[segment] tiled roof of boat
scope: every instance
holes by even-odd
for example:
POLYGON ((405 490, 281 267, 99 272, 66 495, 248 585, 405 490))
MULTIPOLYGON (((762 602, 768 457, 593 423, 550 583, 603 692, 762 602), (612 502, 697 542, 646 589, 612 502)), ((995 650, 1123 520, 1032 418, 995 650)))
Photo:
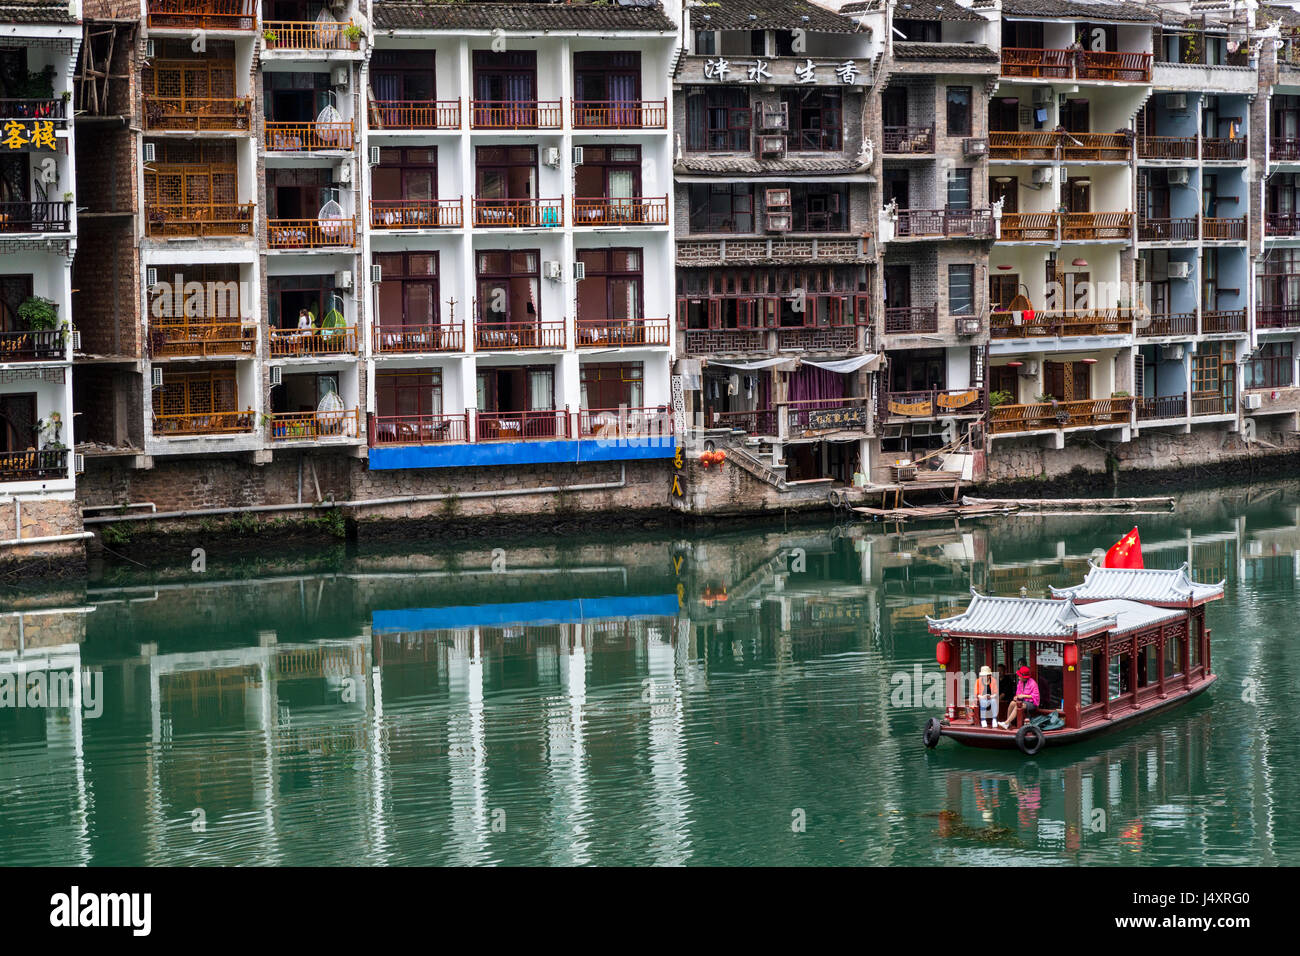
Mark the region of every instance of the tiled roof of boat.
POLYGON ((1114 0, 1003 0, 1002 17, 1017 17, 1077 19, 1101 23, 1114 21, 1137 22, 1160 22, 1160 10, 1154 6, 1114 0))
POLYGON ((373 6, 375 29, 420 29, 441 31, 482 29, 523 30, 641 30, 674 31, 675 27, 658 2, 633 5, 578 3, 535 3, 462 2, 455 0, 377 0, 373 6))
MULTIPOLYGON (((978 21, 986 19, 954 1, 938 2, 934 0, 900 0, 895 9, 894 16, 895 20, 954 21, 978 21)), ((844 14, 863 13, 879 7, 878 0, 854 0, 840 7, 840 12, 844 14)))
POLYGON ((0 22, 17 23, 77 23, 77 19, 69 13, 69 5, 65 3, 50 2, 50 0, 0 0, 0 22))
POLYGON ((916 41, 894 41, 893 54, 896 59, 913 60, 963 60, 999 62, 999 54, 987 46, 980 44, 950 43, 940 43, 916 41))
POLYGON ((1115 627, 1115 617, 1082 612, 1070 601, 1013 597, 997 597, 982 595, 972 589, 972 601, 964 613, 943 619, 927 618, 927 622, 936 629, 967 634, 992 635, 1007 635, 1029 638, 1059 638, 1072 637, 1077 633, 1088 634, 1115 627))
POLYGON ((691 25, 694 30, 732 30, 741 31, 802 29, 819 33, 855 33, 857 28, 853 20, 806 0, 718 0, 712 3, 690 6, 691 25))
POLYGON ((1141 629, 1166 621, 1178 619, 1185 616, 1186 611, 1178 608, 1164 608, 1129 600, 1114 599, 1098 601, 1085 605, 1084 609, 1089 613, 1112 617, 1116 620, 1116 634, 1122 634, 1141 629))
POLYGON ((1222 598, 1224 591, 1223 582, 1216 585, 1196 583, 1190 579, 1186 563, 1177 570, 1104 568, 1091 565, 1083 583, 1067 588, 1052 588, 1052 593, 1059 597, 1092 600, 1115 598, 1141 602, 1176 603, 1184 604, 1190 599, 1197 602, 1222 598))

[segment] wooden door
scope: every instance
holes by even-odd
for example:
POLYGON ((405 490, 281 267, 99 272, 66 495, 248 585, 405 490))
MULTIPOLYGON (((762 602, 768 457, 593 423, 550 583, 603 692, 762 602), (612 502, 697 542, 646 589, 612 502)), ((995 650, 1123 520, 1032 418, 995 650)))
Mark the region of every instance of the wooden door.
POLYGON ((989 280, 989 299, 991 311, 1005 311, 1018 293, 1020 284, 1019 275, 1015 273, 990 273, 989 280))

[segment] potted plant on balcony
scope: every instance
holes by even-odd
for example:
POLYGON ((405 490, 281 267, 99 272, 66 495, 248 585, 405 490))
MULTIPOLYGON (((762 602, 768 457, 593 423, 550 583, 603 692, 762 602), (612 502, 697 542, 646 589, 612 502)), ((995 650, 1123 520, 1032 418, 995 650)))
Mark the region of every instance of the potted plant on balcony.
POLYGON ((1011 392, 1003 390, 995 390, 990 392, 989 399, 990 407, 995 408, 1012 402, 1014 397, 1011 392))
POLYGON ((278 34, 273 30, 268 30, 263 31, 262 38, 264 43, 264 47, 273 47, 276 43, 278 39, 278 34))
POLYGON ((352 49, 357 49, 361 38, 365 33, 358 25, 349 23, 342 31, 342 35, 349 43, 352 49))
POLYGON ((47 331, 59 328, 60 324, 57 313, 58 304, 49 299, 34 295, 26 298, 19 306, 17 311, 19 318, 23 320, 31 331, 47 331))

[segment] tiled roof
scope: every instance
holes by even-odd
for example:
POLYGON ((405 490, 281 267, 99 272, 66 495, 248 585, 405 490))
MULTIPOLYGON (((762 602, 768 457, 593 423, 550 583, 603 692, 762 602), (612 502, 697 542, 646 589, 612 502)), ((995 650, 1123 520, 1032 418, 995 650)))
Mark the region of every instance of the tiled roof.
POLYGON ((1081 634, 1089 634, 1116 627, 1114 616, 1082 613, 1071 600, 1060 600, 985 596, 972 590, 972 600, 965 612, 946 619, 926 618, 933 630, 978 635, 1005 635, 1028 638, 1066 638, 1081 634))
POLYGON ((1160 10, 1154 6, 1115 0, 1004 0, 1002 7, 1002 17, 1062 18, 1099 22, 1123 21, 1128 22, 1160 22, 1160 10))
POLYGON ((1282 6, 1261 6, 1258 12, 1258 18, 1261 27, 1272 21, 1280 21, 1283 26, 1300 26, 1300 13, 1293 8, 1282 6))
POLYGON ((376 0, 373 6, 375 29, 419 29, 444 31, 473 29, 532 30, 636 30, 675 31, 675 25, 664 13, 660 3, 648 3, 640 6, 582 3, 483 3, 454 0, 376 0))
POLYGON ((896 40, 893 45, 893 54, 895 59, 916 60, 965 60, 997 63, 1000 59, 999 54, 983 44, 941 43, 896 40))
POLYGON ((692 28, 698 30, 785 30, 799 28, 818 33, 854 33, 857 28, 852 20, 805 0, 718 0, 712 3, 689 7, 692 28))
POLYGON ((1059 597, 1081 600, 1119 599, 1160 604, 1185 604, 1190 600, 1196 603, 1223 598, 1224 585, 1199 584, 1190 580, 1185 564, 1177 570, 1103 568, 1091 565, 1083 583, 1069 588, 1052 588, 1052 592, 1059 597))
POLYGON ((50 2, 50 0, 0 0, 0 22, 17 23, 77 23, 77 19, 69 14, 69 5, 65 3, 50 2))
MULTIPOLYGON (((987 19, 959 4, 954 0, 900 0, 895 9, 894 20, 957 21, 979 21, 987 19)), ((841 14, 868 12, 877 5, 876 0, 854 0, 840 7, 841 14)))
POLYGON ((1112 599, 1099 601, 1085 605, 1083 610, 1090 614, 1112 617, 1116 622, 1115 631, 1118 636, 1149 627, 1155 624, 1178 619, 1184 617, 1186 613, 1183 609, 1157 607, 1131 600, 1112 599))
POLYGON ((760 160, 754 157, 721 155, 717 156, 688 154, 676 164, 676 171, 690 173, 763 175, 800 174, 844 174, 862 171, 863 167, 850 158, 841 156, 798 158, 789 157, 779 160, 760 160))

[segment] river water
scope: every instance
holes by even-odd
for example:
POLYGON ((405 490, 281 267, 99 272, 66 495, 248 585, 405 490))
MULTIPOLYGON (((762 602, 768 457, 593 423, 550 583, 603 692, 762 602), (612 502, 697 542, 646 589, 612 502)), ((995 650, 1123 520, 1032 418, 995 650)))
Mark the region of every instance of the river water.
POLYGON ((1010 517, 955 526, 807 525, 629 538, 330 546, 272 556, 210 543, 202 557, 100 566, 86 587, 0 595, 0 690, 10 690, 0 709, 0 864, 144 864, 1213 864, 1300 863, 1300 671, 1295 642, 1300 574, 1300 487, 1282 484, 1187 495, 1174 515, 1010 517), (1196 580, 1226 582, 1226 598, 1208 608, 1218 685, 1200 699, 1136 727, 1025 759, 1019 753, 922 746, 921 725, 935 711, 900 690, 937 669, 924 617, 962 607, 971 589, 1008 595, 1078 582, 1094 549, 1110 545, 1137 521, 1148 567, 1189 566, 1196 580))

